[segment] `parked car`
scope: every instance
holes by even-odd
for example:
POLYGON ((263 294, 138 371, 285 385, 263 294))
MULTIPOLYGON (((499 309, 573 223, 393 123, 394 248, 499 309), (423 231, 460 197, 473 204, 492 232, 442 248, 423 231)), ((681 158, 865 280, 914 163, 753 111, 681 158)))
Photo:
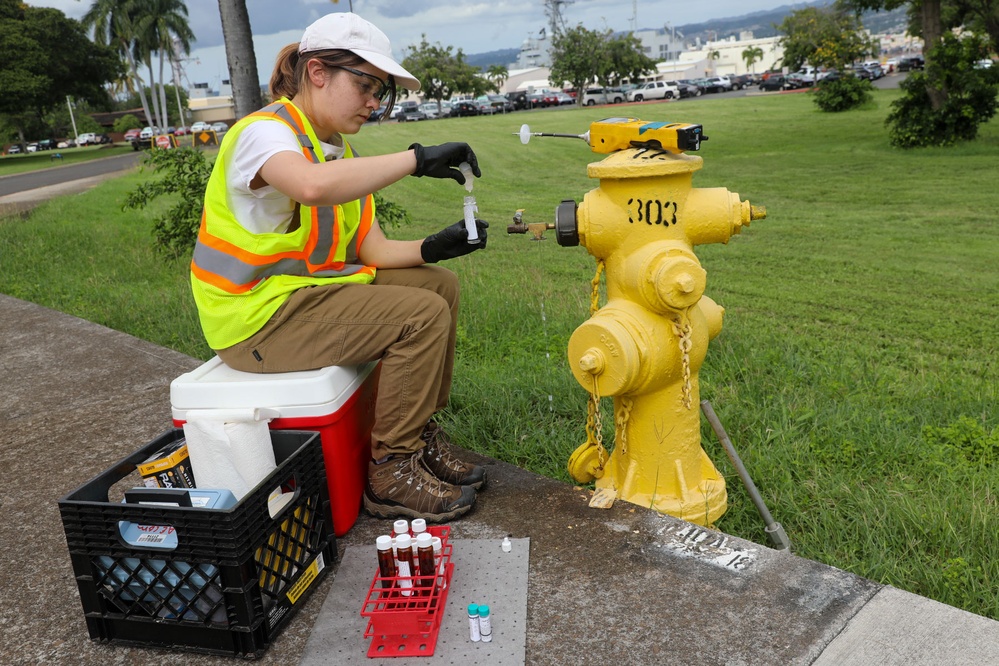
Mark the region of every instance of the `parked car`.
POLYGON ((78 135, 75 143, 79 146, 84 146, 93 144, 97 143, 97 138, 96 133, 83 133, 78 135))
POLYGON ((734 89, 734 85, 729 77, 719 76, 714 77, 708 77, 704 80, 706 81, 707 92, 726 92, 734 89))
POLYGON ((38 141, 38 151, 50 150, 54 148, 56 144, 55 140, 51 139, 45 139, 38 141))
POLYGON ((663 81, 650 81, 629 92, 628 95, 628 101, 639 102, 647 100, 662 99, 671 99, 679 97, 679 88, 674 85, 669 85, 663 81))
POLYGON ((222 134, 228 130, 228 125, 224 122, 218 121, 210 124, 210 129, 218 134, 222 134))
POLYGON ((413 100, 400 102, 400 110, 395 117, 398 122, 405 122, 426 120, 427 116, 420 108, 420 102, 413 100))
POLYGON ((542 108, 548 106, 546 99, 548 93, 543 91, 536 91, 528 94, 527 97, 528 108, 534 109, 535 108, 542 108))
POLYGON ((772 74, 759 83, 759 90, 764 91, 777 91, 784 90, 787 86, 786 78, 781 74, 772 74))
POLYGON ((611 88, 589 88, 584 90, 581 98, 580 103, 586 106, 591 106, 599 104, 613 104, 623 102, 625 98, 623 92, 617 91, 611 88))
POLYGON ((461 117, 481 115, 480 105, 472 99, 468 101, 460 101, 452 104, 450 115, 452 117, 461 117))
POLYGON ((174 132, 175 136, 184 136, 190 134, 190 128, 186 126, 178 126, 174 132))
POLYGON ((885 74, 883 69, 880 64, 875 62, 876 63, 864 63, 864 67, 871 75, 872 80, 876 80, 882 78, 885 74))
POLYGON ((141 130, 139 138, 143 140, 148 140, 159 134, 160 132, 159 128, 154 126, 147 126, 141 130))
POLYGON ((574 105, 576 100, 570 95, 562 91, 549 91, 544 94, 543 103, 544 106, 551 106, 574 105))
POLYGON ((505 95, 497 94, 492 95, 487 95, 488 102, 494 109, 498 113, 507 113, 516 110, 514 103, 505 95))
POLYGON ((917 70, 921 70, 925 67, 925 62, 922 55, 917 54, 915 55, 900 57, 897 68, 899 72, 917 70))
POLYGON ((497 108, 493 106, 487 95, 482 95, 470 101, 478 108, 479 115, 491 115, 499 111, 497 108))
POLYGON ((732 85, 732 90, 740 90, 751 86, 755 84, 754 77, 750 74, 742 74, 731 77, 729 77, 732 85))
POLYGON ((426 102, 421 104, 419 108, 426 115, 427 119, 435 119, 441 116, 441 110, 438 106, 438 102, 426 102))
POLYGON ((38 147, 37 142, 32 142, 27 144, 26 148, 26 152, 29 153, 34 153, 38 151, 38 147))
POLYGON ((696 97, 702 95, 703 93, 702 89, 690 80, 682 79, 677 81, 667 82, 667 83, 675 85, 679 89, 679 98, 696 97))
POLYGON ((197 121, 191 125, 191 132, 192 134, 211 130, 211 124, 203 121, 197 121))
POLYGON ((124 134, 124 140, 131 143, 140 138, 141 130, 137 128, 127 130, 124 134))
POLYGON ((76 145, 74 139, 64 139, 66 140, 59 141, 56 146, 59 149, 63 149, 77 146, 76 145))
POLYGON ((7 150, 8 155, 18 154, 22 154, 22 147, 18 144, 12 144, 7 150))

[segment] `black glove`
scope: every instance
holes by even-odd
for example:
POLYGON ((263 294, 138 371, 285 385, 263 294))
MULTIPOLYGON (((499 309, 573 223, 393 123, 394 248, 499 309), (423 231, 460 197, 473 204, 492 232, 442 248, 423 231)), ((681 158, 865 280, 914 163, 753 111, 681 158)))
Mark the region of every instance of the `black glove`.
POLYGON ((468 243, 468 233, 464 221, 460 221, 426 238, 421 247, 421 254, 425 263, 432 263, 461 256, 486 247, 488 222, 477 219, 475 221, 479 237, 477 243, 468 243))
POLYGON ((475 177, 482 177, 474 151, 465 143, 452 142, 433 146, 422 146, 416 142, 408 147, 415 151, 417 166, 413 175, 417 177, 427 176, 435 178, 450 178, 455 180, 460 184, 465 184, 464 175, 456 168, 463 162, 467 162, 471 167, 475 177))

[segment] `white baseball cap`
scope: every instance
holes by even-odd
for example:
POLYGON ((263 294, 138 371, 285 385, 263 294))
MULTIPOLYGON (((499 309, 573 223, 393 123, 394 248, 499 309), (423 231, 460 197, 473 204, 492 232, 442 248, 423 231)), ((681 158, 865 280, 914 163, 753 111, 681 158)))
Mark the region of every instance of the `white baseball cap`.
POLYGON ((393 59, 390 42, 387 36, 375 26, 354 13, 331 13, 319 19, 306 28, 298 49, 300 54, 316 51, 338 49, 351 51, 371 64, 393 76, 398 84, 411 91, 418 91, 422 85, 416 78, 393 59))

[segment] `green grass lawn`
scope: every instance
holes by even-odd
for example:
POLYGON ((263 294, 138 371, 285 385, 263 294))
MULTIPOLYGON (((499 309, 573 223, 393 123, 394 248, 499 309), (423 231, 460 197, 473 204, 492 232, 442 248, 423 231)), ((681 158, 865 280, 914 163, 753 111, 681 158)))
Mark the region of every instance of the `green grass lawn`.
MULTIPOLYGON (((999 313, 999 193, 995 184, 999 126, 993 120, 975 142, 947 149, 900 151, 889 146, 883 122, 897 91, 876 91, 874 104, 847 114, 820 114, 807 94, 758 96, 591 109, 573 109, 364 127, 353 143, 363 155, 404 149, 410 144, 468 140, 477 151, 483 172, 474 189, 481 217, 492 222, 487 250, 448 263, 464 285, 456 378, 445 426, 463 446, 565 481, 568 454, 585 439, 586 394, 567 370, 566 342, 587 315, 594 262, 584 249, 558 247, 552 231, 544 242, 504 232, 517 208, 529 222, 552 221, 554 209, 563 198, 579 200, 598 183, 586 177, 586 164, 602 159, 577 139, 536 138, 524 147, 514 134, 523 122, 543 132, 582 133, 594 119, 627 113, 646 119, 704 124, 703 167, 693 178, 697 187, 725 187, 768 209, 769 218, 755 222, 727 245, 700 246, 696 251, 708 275, 708 295, 726 308, 725 327, 711 345, 700 375, 702 397, 711 401, 775 518, 784 525, 797 554, 999 620, 999 510, 999 366, 995 331, 999 313)), ((107 182, 88 193, 49 202, 26 218, 0 222, 0 292, 89 319, 201 358, 211 355, 201 338, 187 284, 187 260, 165 260, 151 252, 151 219, 162 205, 123 214, 119 202, 147 173, 107 182)), ((391 230, 394 237, 417 238, 461 218, 464 190, 450 181, 408 178, 383 191, 386 198, 404 206, 414 219, 413 228, 391 230)), ((717 528, 765 544, 764 526, 708 425, 702 428, 704 448, 728 480, 729 509, 717 528)), ((606 442, 614 436, 609 404, 604 418, 606 442)))
POLYGON ((134 151, 129 144, 107 144, 107 145, 76 147, 10 155, 0 156, 0 176, 4 176, 93 160, 134 151))

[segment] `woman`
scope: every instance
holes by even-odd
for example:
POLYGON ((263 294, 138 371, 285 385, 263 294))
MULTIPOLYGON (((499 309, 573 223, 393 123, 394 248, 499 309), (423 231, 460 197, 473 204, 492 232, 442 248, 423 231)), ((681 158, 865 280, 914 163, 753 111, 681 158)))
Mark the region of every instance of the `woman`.
POLYGON ((446 406, 451 384, 459 292, 455 274, 431 264, 485 247, 487 222, 477 221, 480 244, 471 244, 461 221, 421 241, 388 240, 378 225, 371 193, 408 175, 449 178, 465 183, 457 165, 469 163, 475 176, 481 176, 474 153, 467 144, 411 145, 409 151, 359 158, 343 136, 357 133, 383 101, 393 106, 396 83, 415 92, 421 83, 393 60, 389 40, 379 29, 351 12, 323 16, 306 29, 300 43, 287 46, 279 55, 270 84, 274 103, 240 120, 225 135, 206 192, 203 219, 192 263, 192 286, 206 340, 228 366, 246 372, 286 372, 382 360, 372 439, 372 457, 363 504, 378 517, 408 516, 441 523, 468 512, 485 480, 484 468, 459 461, 431 415, 446 406))

